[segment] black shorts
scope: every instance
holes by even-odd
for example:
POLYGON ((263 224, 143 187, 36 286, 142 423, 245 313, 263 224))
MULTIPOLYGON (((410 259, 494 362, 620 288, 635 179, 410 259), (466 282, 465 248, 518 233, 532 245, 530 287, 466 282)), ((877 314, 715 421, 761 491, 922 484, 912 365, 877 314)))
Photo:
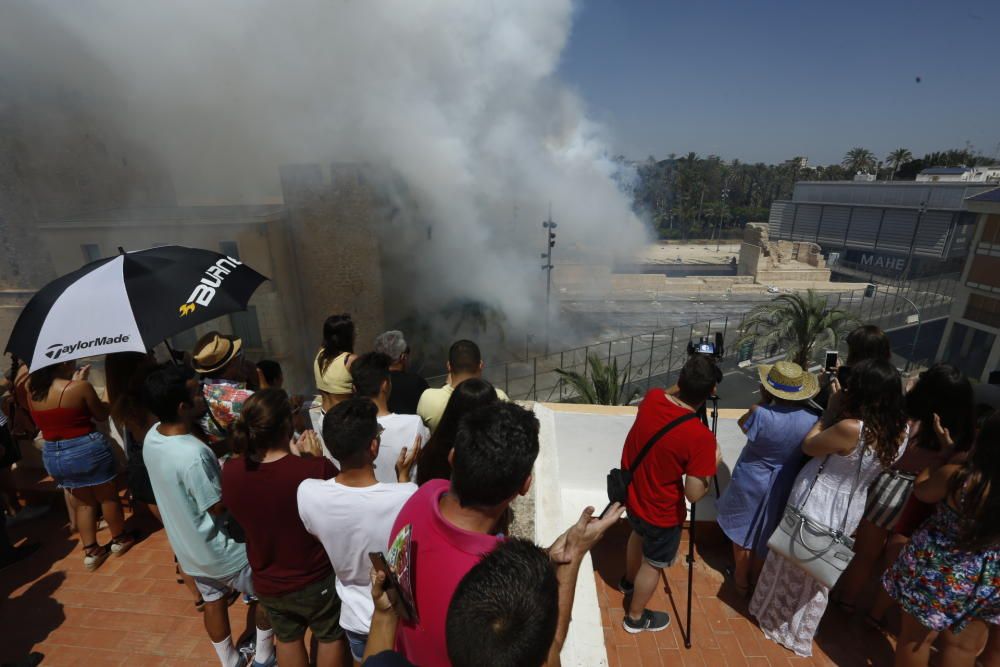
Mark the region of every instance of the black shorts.
POLYGON ((654 567, 660 569, 666 568, 673 564, 678 552, 682 530, 682 526, 660 527, 650 524, 632 513, 628 513, 628 520, 634 532, 639 535, 642 540, 642 552, 644 560, 654 567))

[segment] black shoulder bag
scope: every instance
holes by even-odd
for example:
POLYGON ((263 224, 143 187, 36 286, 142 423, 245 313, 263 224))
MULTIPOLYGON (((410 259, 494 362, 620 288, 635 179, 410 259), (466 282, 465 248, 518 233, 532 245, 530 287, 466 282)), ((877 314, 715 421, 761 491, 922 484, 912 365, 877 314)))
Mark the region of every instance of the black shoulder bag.
POLYGON ((632 480, 634 473, 653 446, 668 432, 675 427, 698 416, 695 412, 691 412, 676 419, 666 425, 651 437, 627 470, 615 468, 610 471, 607 476, 607 491, 610 502, 626 503, 627 498, 628 487, 632 480))

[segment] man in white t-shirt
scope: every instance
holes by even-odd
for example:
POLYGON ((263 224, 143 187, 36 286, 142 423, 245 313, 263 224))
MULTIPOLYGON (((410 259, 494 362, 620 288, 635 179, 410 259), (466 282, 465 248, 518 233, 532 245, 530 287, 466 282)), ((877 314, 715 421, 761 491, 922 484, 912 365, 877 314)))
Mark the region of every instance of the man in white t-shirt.
POLYGON ((391 381, 391 360, 386 354, 373 352, 359 356, 350 367, 356 396, 369 399, 375 404, 378 410, 378 423, 382 427, 381 446, 378 458, 375 462, 375 474, 378 481, 385 483, 395 482, 396 478, 393 466, 403 448, 414 448, 418 437, 421 444, 425 444, 431 435, 420 417, 416 415, 396 414, 389 411, 388 404, 392 388, 391 381))
POLYGON ((374 608, 370 591, 370 552, 384 552, 394 522, 402 506, 418 488, 408 480, 419 447, 404 448, 393 465, 400 483, 382 483, 376 477, 374 463, 380 456, 380 427, 377 420, 377 407, 368 399, 352 398, 335 406, 324 418, 324 440, 331 445, 332 453, 340 463, 340 475, 330 480, 304 480, 297 490, 299 514, 307 531, 316 536, 323 545, 336 572, 338 594, 342 602, 340 624, 347 634, 354 661, 361 662, 374 608))

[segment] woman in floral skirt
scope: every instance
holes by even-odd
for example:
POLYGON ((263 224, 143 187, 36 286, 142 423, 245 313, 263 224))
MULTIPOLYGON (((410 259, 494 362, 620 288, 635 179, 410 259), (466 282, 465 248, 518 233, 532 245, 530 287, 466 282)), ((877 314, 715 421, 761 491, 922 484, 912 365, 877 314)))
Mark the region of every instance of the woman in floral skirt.
POLYGON ((894 565, 883 577, 883 586, 904 610, 896 654, 896 667, 927 667, 933 643, 938 639, 942 667, 972 667, 986 644, 990 625, 1000 624, 1000 489, 993 486, 1000 483, 1000 415, 995 415, 985 423, 967 460, 961 454, 947 465, 921 475, 914 489, 917 498, 928 503, 939 503, 936 513, 916 532, 894 565))

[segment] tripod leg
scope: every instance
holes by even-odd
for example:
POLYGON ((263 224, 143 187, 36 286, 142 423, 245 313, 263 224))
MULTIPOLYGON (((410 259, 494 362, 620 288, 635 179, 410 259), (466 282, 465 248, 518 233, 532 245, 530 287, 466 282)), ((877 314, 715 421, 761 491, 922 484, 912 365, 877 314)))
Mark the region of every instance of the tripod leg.
POLYGON ((696 503, 692 503, 691 508, 689 524, 689 545, 688 554, 686 559, 688 566, 687 614, 685 640, 685 648, 690 649, 692 645, 692 605, 694 557, 695 533, 696 503))

